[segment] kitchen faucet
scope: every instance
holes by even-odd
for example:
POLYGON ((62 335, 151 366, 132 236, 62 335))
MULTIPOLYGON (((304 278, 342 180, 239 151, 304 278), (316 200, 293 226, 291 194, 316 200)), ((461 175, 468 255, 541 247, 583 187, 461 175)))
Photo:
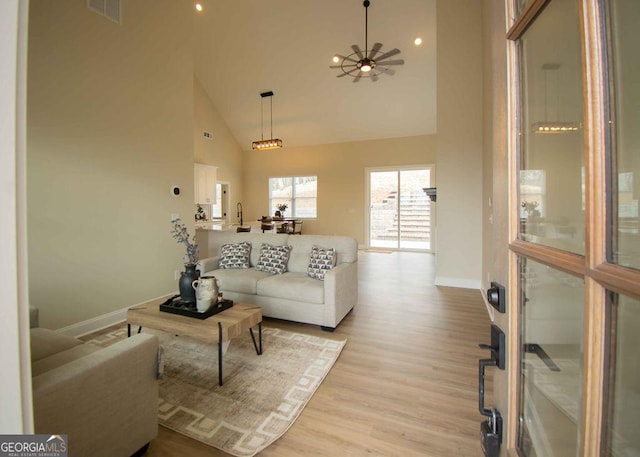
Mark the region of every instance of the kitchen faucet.
POLYGON ((242 205, 239 201, 237 204, 237 216, 240 220, 240 226, 244 225, 243 224, 243 218, 242 205))

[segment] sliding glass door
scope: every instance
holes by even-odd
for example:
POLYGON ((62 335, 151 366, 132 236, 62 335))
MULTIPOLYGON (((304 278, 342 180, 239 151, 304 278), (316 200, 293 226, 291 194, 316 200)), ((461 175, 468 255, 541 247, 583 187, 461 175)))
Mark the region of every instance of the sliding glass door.
POLYGON ((413 250, 433 251, 433 205, 426 193, 425 189, 432 186, 432 167, 421 167, 419 168, 401 168, 367 170, 369 194, 368 232, 369 247, 374 248, 413 250))

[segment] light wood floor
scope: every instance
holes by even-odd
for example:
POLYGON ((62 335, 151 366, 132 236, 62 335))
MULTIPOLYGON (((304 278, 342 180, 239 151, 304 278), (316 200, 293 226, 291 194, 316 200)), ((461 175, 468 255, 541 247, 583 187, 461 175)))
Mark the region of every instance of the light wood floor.
MULTIPOLYGON (((293 426, 282 438, 258 455, 262 457, 327 456, 480 457, 479 426, 482 417, 478 412, 478 359, 487 357, 487 352, 478 348, 478 343, 489 343, 490 324, 479 290, 434 287, 435 261, 433 255, 414 253, 383 253, 361 252, 359 262, 359 303, 332 335, 313 326, 266 319, 265 325, 328 337, 347 338, 348 342, 334 367, 293 426)), ((189 456, 227 456, 227 454, 161 427, 149 450, 148 457, 189 456)))

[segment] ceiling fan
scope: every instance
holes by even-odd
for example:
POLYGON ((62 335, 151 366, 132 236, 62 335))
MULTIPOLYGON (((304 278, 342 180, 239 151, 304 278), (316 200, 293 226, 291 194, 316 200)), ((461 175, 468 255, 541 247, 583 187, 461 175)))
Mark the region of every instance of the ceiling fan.
POLYGON ((389 67, 396 65, 404 65, 404 59, 384 60, 401 53, 399 49, 395 48, 385 53, 379 54, 383 45, 380 43, 375 43, 369 51, 368 46, 368 8, 370 5, 370 0, 366 0, 362 3, 365 8, 365 48, 363 52, 356 44, 351 46, 353 53, 346 56, 336 54, 332 59, 337 64, 329 67, 343 70, 337 77, 354 76, 353 82, 357 82, 364 77, 371 78, 372 83, 377 81, 380 74, 385 73, 389 75, 394 75, 395 71, 389 67))

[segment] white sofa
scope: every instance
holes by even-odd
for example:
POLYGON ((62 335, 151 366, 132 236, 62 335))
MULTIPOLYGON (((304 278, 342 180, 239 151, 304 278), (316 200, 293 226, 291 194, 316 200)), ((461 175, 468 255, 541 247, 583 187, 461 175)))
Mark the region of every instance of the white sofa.
POLYGON ((261 307, 263 316, 319 325, 325 330, 332 331, 355 305, 358 297, 357 256, 357 242, 354 238, 338 236, 276 234, 264 233, 227 233, 214 237, 210 237, 208 249, 212 257, 199 261, 200 276, 215 276, 219 282, 219 286, 225 297, 238 302, 255 304, 261 307), (263 243, 275 246, 291 246, 286 272, 281 274, 272 274, 255 269, 263 243), (220 269, 219 264, 222 245, 239 243, 244 241, 251 242, 250 269, 220 269), (325 249, 334 248, 337 255, 335 267, 326 271, 324 280, 315 279, 307 275, 311 252, 314 245, 325 249))

